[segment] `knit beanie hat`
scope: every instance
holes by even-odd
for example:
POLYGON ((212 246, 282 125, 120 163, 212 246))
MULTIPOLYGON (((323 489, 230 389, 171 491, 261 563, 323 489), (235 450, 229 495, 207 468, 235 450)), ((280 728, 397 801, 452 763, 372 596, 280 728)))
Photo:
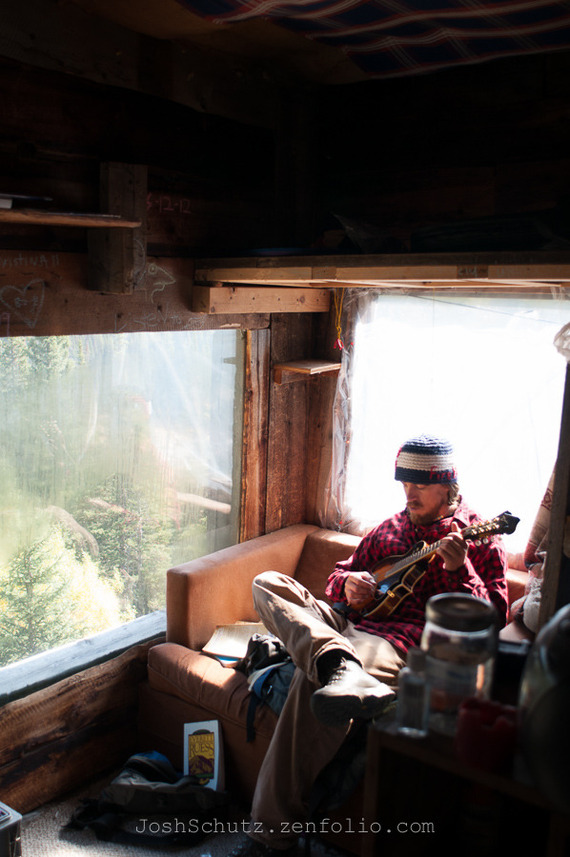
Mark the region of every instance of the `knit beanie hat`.
POLYGON ((448 484, 457 481, 457 475, 453 459, 453 449, 450 443, 443 439, 427 435, 421 435, 405 442, 397 453, 395 465, 395 480, 417 484, 448 484))

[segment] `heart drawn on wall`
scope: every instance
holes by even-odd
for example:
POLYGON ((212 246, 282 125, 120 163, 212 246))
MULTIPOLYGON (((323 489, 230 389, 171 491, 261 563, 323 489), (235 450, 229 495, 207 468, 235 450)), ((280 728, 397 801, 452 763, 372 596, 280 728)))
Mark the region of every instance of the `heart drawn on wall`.
POLYGON ((30 281, 27 285, 21 287, 12 285, 3 286, 0 290, 0 302, 15 316, 30 328, 35 328, 44 302, 45 281, 38 279, 30 281))

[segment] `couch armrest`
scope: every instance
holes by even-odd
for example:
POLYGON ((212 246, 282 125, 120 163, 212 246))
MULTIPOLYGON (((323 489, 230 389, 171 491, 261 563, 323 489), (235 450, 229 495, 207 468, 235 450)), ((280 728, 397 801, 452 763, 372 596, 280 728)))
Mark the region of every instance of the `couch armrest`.
POLYGON ((257 574, 269 570, 276 570, 294 577, 295 572, 307 535, 320 528, 312 525, 298 524, 215 552, 171 569, 167 573, 167 641, 177 643, 197 651, 206 643, 217 625, 233 623, 237 621, 258 621, 252 598, 252 581, 257 574))

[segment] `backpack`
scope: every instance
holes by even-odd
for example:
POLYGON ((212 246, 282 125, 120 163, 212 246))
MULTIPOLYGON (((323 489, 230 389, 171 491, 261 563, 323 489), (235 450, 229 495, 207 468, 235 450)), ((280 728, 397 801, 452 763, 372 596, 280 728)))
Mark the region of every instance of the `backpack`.
POLYGON ((91 829, 101 841, 165 848, 197 844, 213 830, 216 821, 225 818, 229 799, 225 792, 218 792, 198 784, 198 778, 194 776, 181 776, 163 754, 152 751, 131 756, 121 771, 101 793, 99 798, 83 800, 64 829, 71 830, 91 829))
POLYGON ((255 737, 254 717, 258 706, 265 703, 278 714, 284 706, 295 667, 282 642, 271 634, 253 634, 249 641, 246 654, 234 667, 247 676, 249 690, 251 695, 247 715, 247 742, 253 741, 255 737))

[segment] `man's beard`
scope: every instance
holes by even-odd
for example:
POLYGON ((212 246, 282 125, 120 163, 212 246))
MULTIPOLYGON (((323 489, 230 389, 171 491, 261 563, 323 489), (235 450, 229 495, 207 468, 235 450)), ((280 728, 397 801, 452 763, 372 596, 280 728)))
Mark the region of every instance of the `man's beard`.
POLYGON ((433 518, 431 514, 422 513, 421 511, 413 510, 408 507, 408 514, 411 521, 414 525, 424 525, 432 522, 433 518))
POLYGON ((437 510, 433 510, 429 512, 420 510, 415 510, 407 506, 408 515, 412 523, 417 526, 421 526, 428 525, 437 521, 449 514, 451 510, 449 506, 444 506, 437 510))

